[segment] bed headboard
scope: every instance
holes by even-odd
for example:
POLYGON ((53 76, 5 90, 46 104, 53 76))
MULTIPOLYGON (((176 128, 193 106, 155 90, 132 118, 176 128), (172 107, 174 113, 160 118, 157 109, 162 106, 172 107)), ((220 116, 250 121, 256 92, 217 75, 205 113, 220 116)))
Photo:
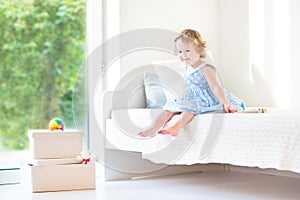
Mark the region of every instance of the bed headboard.
POLYGON ((114 91, 106 91, 102 93, 101 100, 101 119, 102 125, 101 130, 105 130, 106 119, 110 119, 112 110, 118 109, 137 108, 146 108, 146 102, 144 86, 144 72, 152 69, 147 67, 139 67, 126 74, 121 78, 114 91))
POLYGON ((180 74, 178 73, 179 67, 169 66, 165 64, 149 64, 135 68, 129 72, 122 76, 114 91, 106 91, 102 94, 101 109, 103 115, 101 120, 105 128, 106 119, 110 118, 111 112, 113 110, 119 109, 138 108, 146 108, 146 100, 144 82, 144 76, 145 72, 153 72, 157 74, 161 78, 159 78, 162 85, 168 86, 169 89, 179 95, 183 90, 184 84, 178 80, 182 78, 180 74))

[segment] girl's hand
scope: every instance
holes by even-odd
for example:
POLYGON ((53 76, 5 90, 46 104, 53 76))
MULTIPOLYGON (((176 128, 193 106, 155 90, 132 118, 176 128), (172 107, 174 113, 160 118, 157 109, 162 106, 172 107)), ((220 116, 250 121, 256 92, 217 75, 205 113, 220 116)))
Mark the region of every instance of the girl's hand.
POLYGON ((237 110, 232 108, 230 104, 224 104, 224 109, 226 113, 233 113, 237 112, 237 110))

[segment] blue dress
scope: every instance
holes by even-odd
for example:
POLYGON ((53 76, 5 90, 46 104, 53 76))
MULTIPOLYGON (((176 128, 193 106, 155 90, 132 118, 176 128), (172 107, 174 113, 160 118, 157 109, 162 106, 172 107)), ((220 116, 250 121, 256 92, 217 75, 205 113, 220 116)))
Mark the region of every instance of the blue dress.
MULTIPOLYGON (((216 72, 215 66, 209 65, 204 61, 200 66, 191 73, 187 73, 187 70, 182 71, 182 75, 186 83, 184 92, 182 98, 178 99, 173 99, 168 101, 164 108, 166 110, 174 112, 180 112, 185 111, 190 112, 196 114, 201 114, 211 112, 225 112, 223 104, 218 100, 212 92, 204 75, 204 67, 210 67, 216 72)), ((235 109, 242 112, 245 108, 245 104, 243 100, 237 97, 231 93, 224 89, 224 92, 231 106, 235 109)))

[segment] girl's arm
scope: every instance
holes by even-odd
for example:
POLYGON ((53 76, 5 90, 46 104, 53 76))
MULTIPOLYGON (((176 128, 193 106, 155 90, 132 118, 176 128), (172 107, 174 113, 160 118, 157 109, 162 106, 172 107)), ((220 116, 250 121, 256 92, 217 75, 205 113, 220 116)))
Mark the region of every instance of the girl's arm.
POLYGON ((229 102, 226 96, 225 95, 223 88, 222 88, 220 83, 217 78, 216 75, 215 71, 210 67, 205 67, 204 70, 204 75, 209 85, 211 90, 213 93, 224 106, 225 112, 235 112, 237 111, 233 109, 229 103, 229 102))

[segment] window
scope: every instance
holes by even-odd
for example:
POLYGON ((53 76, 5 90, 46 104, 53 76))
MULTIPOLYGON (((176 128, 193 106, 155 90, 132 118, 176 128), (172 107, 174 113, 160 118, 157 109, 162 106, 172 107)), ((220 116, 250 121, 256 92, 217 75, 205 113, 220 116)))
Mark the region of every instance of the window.
POLYGON ((85 60, 86 54, 86 0, 53 0, 49 1, 39 0, 12 0, 10 1, 0 1, 0 21, 1 25, 0 34, 0 75, 1 79, 0 106, 0 171, 18 169, 19 160, 27 156, 29 145, 27 134, 29 129, 48 129, 48 123, 52 118, 57 117, 62 118, 67 128, 76 128, 86 130, 87 109, 86 102, 86 69, 82 66, 85 60))

